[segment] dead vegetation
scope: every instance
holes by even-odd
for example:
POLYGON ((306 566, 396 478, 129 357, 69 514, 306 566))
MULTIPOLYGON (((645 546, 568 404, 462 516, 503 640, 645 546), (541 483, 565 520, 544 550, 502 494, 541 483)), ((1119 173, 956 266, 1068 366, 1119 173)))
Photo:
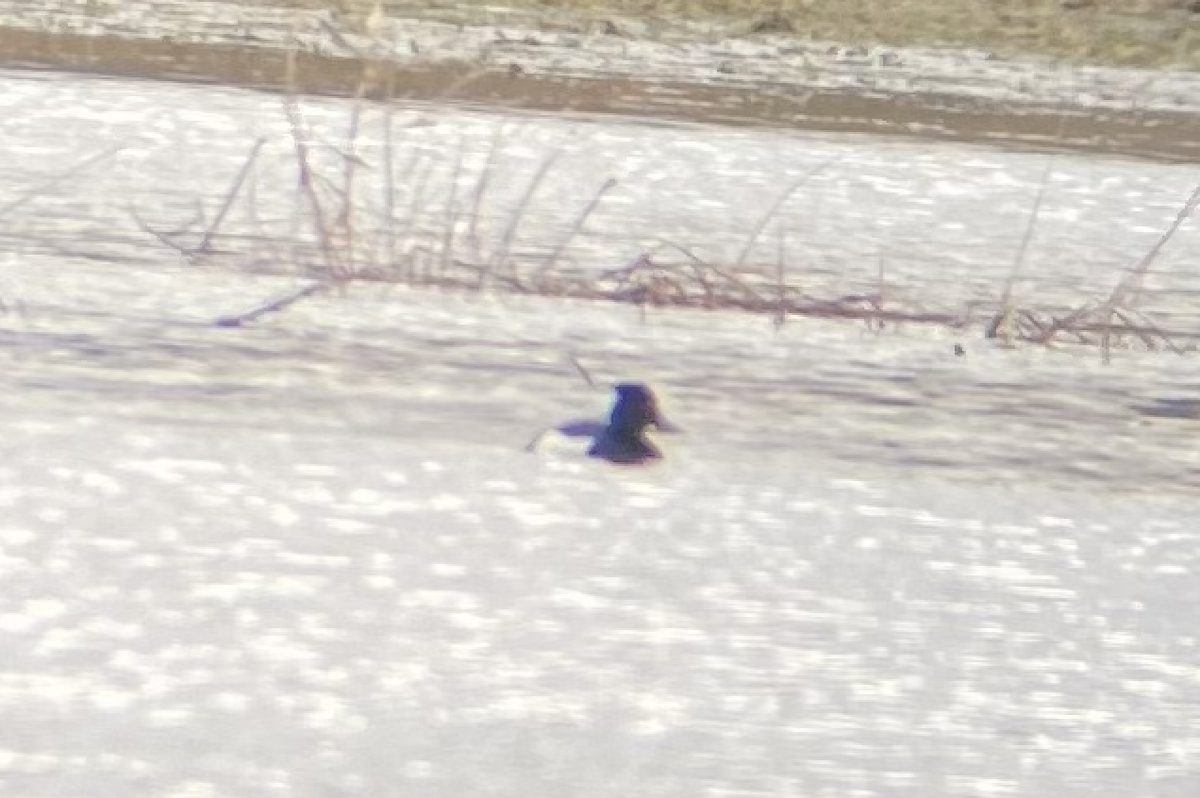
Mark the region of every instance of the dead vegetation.
POLYGON ((1086 304, 1067 313, 1056 316, 1009 306, 994 318, 987 331, 988 337, 1005 336, 1048 346, 1061 338, 1077 343, 1099 346, 1107 362, 1113 349, 1126 347, 1133 343, 1152 351, 1166 350, 1181 354, 1186 350, 1176 339, 1195 337, 1165 330, 1137 307, 1140 295, 1153 265, 1164 248, 1200 205, 1200 186, 1197 186, 1173 222, 1141 260, 1132 266, 1104 301, 1086 304))
POLYGON ((766 231, 783 229, 780 220, 789 199, 837 160, 824 161, 783 188, 749 232, 739 254, 727 263, 711 262, 677 241, 661 241, 646 247, 627 263, 606 270, 574 267, 568 251, 618 181, 605 176, 554 241, 530 243, 519 236, 539 192, 564 150, 551 150, 526 177, 518 198, 498 219, 489 204, 497 181, 514 179, 496 165, 507 134, 499 127, 482 168, 469 180, 461 148, 456 162, 449 165, 449 196, 433 197, 436 166, 399 144, 406 128, 423 123, 419 117, 399 116, 395 106, 377 100, 395 91, 393 66, 364 52, 365 67, 348 114, 343 140, 337 144, 318 138, 306 123, 298 93, 289 94, 284 104, 296 172, 297 210, 305 225, 299 235, 281 236, 261 224, 254 234, 224 229, 236 210, 255 223, 256 167, 267 141, 257 140, 213 213, 199 206, 194 216, 176 229, 163 231, 132 212, 142 229, 192 263, 299 274, 307 280, 295 289, 215 321, 224 327, 246 324, 323 290, 340 290, 357 281, 608 301, 637 305, 643 316, 655 308, 673 307, 738 310, 767 315, 779 326, 794 317, 836 318, 859 322, 875 334, 902 325, 938 325, 968 334, 971 330, 1008 344, 1097 346, 1107 359, 1114 349, 1133 347, 1182 353, 1192 349, 1200 331, 1166 330, 1138 304, 1142 288, 1158 255, 1200 204, 1200 185, 1150 252, 1134 265, 1106 299, 1066 308, 1050 308, 1036 296, 1020 298, 1014 288, 1032 245, 1055 158, 1050 155, 1010 277, 995 302, 956 313, 922 307, 919 291, 892 291, 882 259, 875 288, 843 295, 819 295, 806 288, 803 270, 789 263, 782 233, 773 265, 751 259, 766 231), (368 117, 384 132, 370 156, 363 154, 361 137, 368 117), (401 182, 408 203, 397 203, 401 182), (492 223, 485 232, 482 220, 490 214, 492 223))

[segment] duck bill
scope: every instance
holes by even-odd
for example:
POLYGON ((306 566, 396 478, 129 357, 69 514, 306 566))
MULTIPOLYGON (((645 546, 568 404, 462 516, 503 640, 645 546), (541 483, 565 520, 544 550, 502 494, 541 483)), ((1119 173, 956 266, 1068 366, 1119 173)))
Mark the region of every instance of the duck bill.
POLYGON ((667 419, 660 414, 655 417, 653 424, 656 430, 663 433, 670 434, 680 434, 684 432, 683 428, 667 419))

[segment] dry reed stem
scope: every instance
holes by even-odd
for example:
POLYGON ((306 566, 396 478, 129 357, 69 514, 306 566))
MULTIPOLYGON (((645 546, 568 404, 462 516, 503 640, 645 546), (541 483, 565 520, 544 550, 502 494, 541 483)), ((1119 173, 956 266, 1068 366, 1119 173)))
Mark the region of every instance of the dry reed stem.
POLYGON ((691 250, 672 241, 662 240, 662 245, 673 249, 684 255, 697 269, 702 269, 714 274, 730 285, 738 289, 741 293, 755 301, 761 301, 762 297, 756 289, 730 272, 722 269, 700 258, 691 250))
POLYGON ((304 285, 288 291, 277 297, 258 304, 243 312, 220 317, 214 322, 215 326, 224 327, 238 327, 255 320, 266 314, 283 310, 301 299, 311 296, 325 286, 319 282, 304 285))
POLYGON ((355 249, 355 236, 354 213, 356 209, 354 198, 354 188, 358 169, 363 163, 356 153, 363 109, 363 99, 366 89, 366 73, 357 87, 352 105, 346 136, 345 150, 340 153, 343 157, 343 170, 339 187, 342 203, 338 211, 333 228, 338 236, 338 242, 344 251, 352 256, 355 249))
POLYGON ((383 178, 381 182, 383 217, 386 225, 383 237, 383 253, 382 262, 388 264, 389 268, 395 263, 396 249, 395 219, 394 146, 394 112, 390 99, 394 96, 396 75, 394 63, 388 62, 388 68, 383 115, 382 160, 383 178))
POLYGON ((610 176, 604 183, 577 217, 565 236, 558 243, 551 252, 539 273, 540 275, 552 272, 557 265, 564 251, 577 236, 591 215, 599 205, 606 194, 618 185, 618 181, 610 176))
POLYGON ((263 147, 266 143, 266 138, 260 137, 254 144, 238 172, 232 185, 225 195, 222 203, 217 213, 194 250, 188 254, 192 256, 209 251, 212 240, 221 226, 252 170, 263 147))
POLYGON ((1137 293, 1144 287, 1144 282, 1151 266, 1161 253, 1164 247, 1200 205, 1200 184, 1198 184, 1171 224, 1151 248, 1116 287, 1107 303, 1116 306, 1125 306, 1131 304, 1136 298, 1137 293))
POLYGON ((588 369, 586 369, 576 354, 571 352, 565 353, 569 363, 573 366, 576 371, 584 380, 588 386, 594 389, 599 389, 600 387, 593 377, 588 369))
MULTIPOLYGON (((887 307, 886 265, 881 257, 875 293, 822 299, 809 297, 788 284, 784 229, 780 226, 775 272, 760 286, 739 277, 763 233, 802 186, 842 157, 824 160, 785 187, 757 221, 730 267, 724 268, 709 263, 685 247, 664 241, 651 250, 669 247, 684 255, 685 263, 661 263, 646 252, 628 266, 584 278, 559 274, 563 256, 616 181, 607 180, 532 274, 522 273, 512 258, 516 240, 536 194, 565 150, 562 145, 542 159, 509 215, 498 240, 485 259, 478 228, 509 128, 497 126, 484 166, 469 197, 467 241, 475 250, 474 262, 461 262, 453 257, 463 207, 457 189, 466 158, 464 139, 460 139, 439 242, 432 247, 410 246, 408 268, 399 276, 411 282, 480 289, 490 283, 518 292, 552 292, 562 296, 637 303, 644 319, 649 306, 724 307, 771 314, 777 321, 791 315, 862 320, 876 332, 886 323, 927 323, 959 328, 969 322, 963 315, 887 307)), ((1047 320, 1014 306, 1015 287, 1030 251, 1054 169, 1054 156, 1048 157, 1031 212, 1002 295, 1003 312, 994 319, 988 334, 997 335, 1001 324, 1015 328, 1014 337, 1050 345, 1060 336, 1070 336, 1085 344, 1100 334, 1106 348, 1114 335, 1129 334, 1148 347, 1164 346, 1179 352, 1168 333, 1128 307, 1158 253, 1200 201, 1200 186, 1170 230, 1114 290, 1098 321, 1095 306, 1047 320)), ((339 177, 333 181, 317 170, 312 155, 312 135, 304 123, 294 91, 285 104, 294 142, 302 193, 310 210, 329 279, 346 280, 369 277, 353 267, 360 242, 356 227, 358 169, 366 166, 356 151, 362 125, 369 76, 366 67, 349 121, 344 149, 332 148, 344 159, 339 177)), ((395 198, 396 167, 393 117, 388 109, 384 136, 386 259, 393 264, 398 249, 395 198)), ((403 173, 413 188, 404 237, 412 241, 435 166, 415 151, 403 173)), ((205 240, 213 239, 241 186, 241 174, 205 240)), ((294 52, 289 61, 289 84, 294 86, 294 52)))
POLYGON ((203 209, 196 200, 193 217, 184 223, 179 228, 165 231, 156 229, 143 219, 132 202, 127 204, 127 210, 137 226, 141 231, 155 238, 165 246, 176 251, 186 259, 190 259, 188 255, 190 247, 177 243, 176 239, 191 234, 195 226, 203 222, 204 218, 203 209))
POLYGON ((777 330, 785 324, 787 319, 787 311, 786 306, 787 296, 786 269, 787 256, 786 243, 786 231, 782 226, 778 228, 777 250, 775 268, 775 281, 776 299, 778 306, 773 319, 773 325, 777 330))
POLYGON ((843 160, 844 156, 839 155, 824 160, 803 174, 789 185, 779 195, 753 228, 735 262, 735 268, 740 268, 744 265, 762 232, 796 191, 817 175, 834 164, 843 160))
MULTIPOLYGON (((1013 265, 1006 280, 1000 301, 1002 318, 999 331, 1005 338, 1007 344, 1012 345, 1011 334, 1008 329, 1014 309, 1013 297, 1017 280, 1024 268, 1040 217, 1040 212, 1052 181, 1052 177, 1056 162, 1056 154, 1052 152, 1047 155, 1032 207, 1015 256, 1013 265)), ((1060 145, 1065 136, 1068 116, 1068 108, 1065 102, 1057 117, 1056 130, 1052 143, 1056 146, 1060 145)))
POLYGON ((1101 345, 1103 358, 1106 363, 1110 361, 1111 347, 1111 318, 1117 310, 1131 307, 1143 287, 1151 266, 1156 260, 1165 246, 1200 205, 1200 184, 1198 184, 1173 221, 1147 253, 1118 283, 1102 307, 1105 315, 1105 332, 1101 345))
POLYGON ((193 246, 181 244, 176 240, 191 233, 194 226, 204 221, 203 207, 198 203, 195 217, 178 230, 164 231, 155 229, 140 216, 133 205, 129 205, 129 212, 139 229, 153 236, 166 246, 179 252, 187 261, 192 262, 200 255, 211 253, 212 245, 224 221, 252 171, 261 151, 267 140, 260 137, 252 146, 229 189, 224 193, 221 205, 212 221, 207 224, 199 242, 193 246))
MULTIPOLYGON (((312 167, 310 135, 302 117, 296 80, 295 65, 296 49, 288 51, 287 66, 287 83, 289 88, 284 98, 284 109, 291 133, 299 174, 299 183, 302 195, 308 203, 326 270, 327 278, 340 284, 353 279, 355 271, 352 246, 354 232, 352 214, 354 210, 353 181, 359 160, 351 148, 350 152, 337 151, 344 157, 343 184, 336 185, 312 167), (340 201, 337 213, 332 218, 318 191, 318 184, 325 185, 340 201)), ((352 109, 349 135, 353 144, 358 135, 361 98, 352 109)), ((357 93, 364 94, 367 78, 365 68, 357 93)))
POLYGON ((0 207, 0 218, 3 218, 41 196, 47 191, 67 180, 78 175, 94 166, 111 158, 129 146, 125 144, 119 144, 87 157, 73 165, 63 172, 52 176, 41 182, 15 199, 0 207))
POLYGON ((440 250, 438 260, 438 271, 441 276, 447 273, 453 260, 454 242, 454 235, 458 225, 460 212, 458 201, 458 187, 465 161, 466 137, 460 133, 449 183, 448 195, 445 203, 440 250))
MULTIPOLYGON (((481 288, 485 286, 488 280, 507 265, 515 236, 532 200, 551 168, 564 155, 564 148, 560 145, 543 158, 525 190, 517 206, 512 213, 501 238, 499 246, 493 253, 480 277, 481 288)), ((520 287, 519 276, 514 269, 508 277, 520 287)))
POLYGON ((1158 349, 1152 342, 1151 336, 1156 337, 1173 353, 1179 355, 1186 354, 1185 350, 1174 342, 1173 337, 1147 316, 1139 311, 1131 309, 1127 309, 1119 312, 1122 319, 1126 324, 1129 330, 1141 337, 1150 349, 1158 349), (1140 319, 1140 326, 1131 319, 1140 319))
POLYGON ((333 244, 326 222, 326 215, 319 196, 316 192, 314 174, 310 163, 308 134, 300 111, 298 97, 295 91, 296 82, 295 73, 295 49, 288 52, 287 69, 287 82, 290 88, 284 99, 284 109, 291 133, 298 171, 298 183, 303 197, 308 203, 314 221, 319 242, 330 276, 334 275, 336 271, 333 259, 333 244))
MULTIPOLYGON (((478 223, 482 216, 481 210, 484 198, 489 188, 505 131, 504 124, 496 125, 486 159, 473 193, 468 214, 468 221, 467 240, 473 251, 475 258, 480 261, 484 260, 483 251, 478 232, 478 223)), ((479 275, 481 283, 476 289, 481 289, 485 271, 481 270, 479 275)))
MULTIPOLYGON (((1014 259, 1013 266, 1006 280, 1000 301, 1002 318, 999 331, 1011 344, 1009 327, 1014 309, 1013 298, 1016 283, 1024 268, 1040 216, 1040 212, 1046 196, 1055 164, 1055 154, 1049 154, 1046 159, 1036 195, 1014 259)), ((1060 115, 1059 135, 1062 136, 1064 115, 1060 115)))

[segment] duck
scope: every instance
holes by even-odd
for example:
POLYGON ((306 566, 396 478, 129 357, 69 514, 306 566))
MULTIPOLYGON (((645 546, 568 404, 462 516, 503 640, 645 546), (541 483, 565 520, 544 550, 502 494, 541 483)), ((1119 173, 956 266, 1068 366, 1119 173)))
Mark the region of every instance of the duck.
POLYGON ((662 451, 646 436, 650 427, 673 429, 673 425, 667 424, 660 413, 657 400, 651 389, 643 383, 622 383, 615 386, 616 398, 609 417, 609 423, 595 434, 587 451, 588 456, 619 464, 643 464, 663 459, 662 451))
POLYGON ((543 440, 549 435, 571 438, 591 438, 586 452, 587 456, 622 465, 650 464, 663 459, 663 453, 647 435, 651 426, 660 432, 677 433, 681 429, 666 420, 661 412, 657 398, 651 388, 644 383, 624 382, 614 386, 615 398, 607 421, 579 420, 565 423, 546 430, 538 435, 527 445, 526 451, 537 452, 543 440))

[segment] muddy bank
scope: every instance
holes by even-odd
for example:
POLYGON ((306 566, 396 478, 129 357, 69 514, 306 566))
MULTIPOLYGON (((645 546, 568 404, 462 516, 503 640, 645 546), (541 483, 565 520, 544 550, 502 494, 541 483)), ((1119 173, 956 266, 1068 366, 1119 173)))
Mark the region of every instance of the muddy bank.
POLYGON ((351 95, 365 84, 372 96, 414 100, 454 101, 554 112, 632 115, 657 119, 726 124, 792 127, 825 131, 865 132, 964 141, 1065 148, 1182 161, 1200 161, 1200 115, 1159 110, 1125 111, 1080 107, 1065 109, 949 95, 863 92, 808 89, 765 81, 750 85, 704 83, 662 78, 584 77, 529 72, 516 61, 487 67, 458 61, 387 63, 294 50, 294 67, 289 71, 289 51, 252 45, 204 43, 32 31, 0 28, 0 61, 4 66, 51 68, 112 75, 207 81, 279 91, 291 89, 310 94, 351 95))

